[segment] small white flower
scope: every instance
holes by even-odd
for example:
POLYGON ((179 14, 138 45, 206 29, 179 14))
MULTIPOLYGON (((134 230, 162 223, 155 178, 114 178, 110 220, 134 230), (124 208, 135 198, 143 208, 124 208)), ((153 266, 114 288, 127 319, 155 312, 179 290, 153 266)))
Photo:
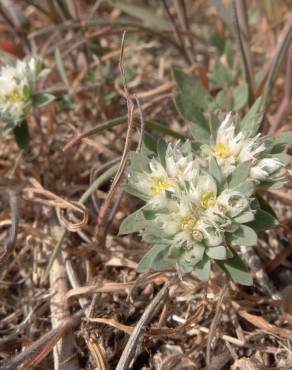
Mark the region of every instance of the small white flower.
POLYGON ((130 184, 136 188, 143 196, 147 201, 155 207, 160 205, 163 206, 166 200, 166 192, 171 192, 171 193, 183 191, 186 187, 186 182, 190 181, 198 176, 199 166, 197 162, 193 158, 191 154, 182 154, 180 143, 179 142, 174 145, 169 144, 166 151, 165 158, 165 168, 158 159, 152 158, 149 162, 149 170, 141 172, 134 172, 130 174, 129 180, 130 184))
POLYGON ((215 144, 214 146, 204 145, 202 147, 202 154, 210 158, 215 157, 223 173, 227 176, 233 172, 240 163, 248 161, 256 161, 259 155, 265 151, 265 145, 262 143, 260 134, 253 138, 246 137, 242 132, 236 133, 236 128, 235 123, 232 118, 232 114, 230 112, 224 120, 218 129, 215 144))
POLYGON ((14 66, 7 65, 0 68, 0 113, 4 122, 11 122, 15 125, 26 117, 31 105, 31 97, 33 86, 38 77, 40 61, 36 58, 32 58, 28 60, 18 60, 14 66))
POLYGON ((284 165, 279 159, 275 158, 265 158, 258 161, 257 165, 251 168, 250 176, 254 179, 260 181, 272 180, 276 177, 277 179, 277 173, 284 165))

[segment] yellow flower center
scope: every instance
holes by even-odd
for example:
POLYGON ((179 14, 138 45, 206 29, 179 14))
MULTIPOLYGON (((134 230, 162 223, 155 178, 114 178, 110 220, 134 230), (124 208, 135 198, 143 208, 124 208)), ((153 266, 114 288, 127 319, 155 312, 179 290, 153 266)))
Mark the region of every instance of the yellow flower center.
POLYGON ((197 220, 194 216, 190 215, 185 217, 184 217, 181 222, 181 228, 182 230, 191 232, 195 228, 197 221, 197 220))
POLYGON ((218 143, 213 147, 213 151, 218 157, 225 158, 229 156, 230 156, 231 152, 230 148, 226 145, 222 143, 218 143))
POLYGON ((216 204, 216 199, 217 201, 216 195, 212 192, 207 192, 205 193, 204 193, 201 199, 201 206, 205 209, 212 207, 216 204))
POLYGON ((150 188, 151 192, 155 194, 158 194, 163 192, 171 187, 171 184, 168 182, 164 180, 166 179, 160 178, 156 178, 153 182, 150 188))
POLYGON ((11 103, 15 103, 20 102, 23 98, 23 97, 20 91, 19 90, 15 90, 10 93, 10 94, 6 96, 6 101, 10 102, 11 103))

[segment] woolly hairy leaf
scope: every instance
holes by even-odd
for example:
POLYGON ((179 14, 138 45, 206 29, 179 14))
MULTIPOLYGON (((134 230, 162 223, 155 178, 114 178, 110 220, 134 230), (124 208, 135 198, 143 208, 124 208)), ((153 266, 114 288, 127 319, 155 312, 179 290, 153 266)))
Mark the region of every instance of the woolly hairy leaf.
POLYGON ((219 261, 218 259, 216 262, 219 267, 229 276, 230 276, 233 281, 242 285, 250 286, 254 283, 250 274, 247 270, 244 264, 238 255, 234 250, 233 252, 234 254, 232 258, 230 259, 219 261))
POLYGON ((139 209, 128 216, 124 219, 123 220, 120 226, 119 231, 119 235, 123 235, 131 233, 140 231, 146 224, 147 222, 145 219, 142 209, 139 209))
POLYGON ((204 88, 200 82, 193 77, 186 74, 182 70, 174 69, 173 72, 173 77, 179 90, 181 94, 183 99, 187 99, 189 103, 198 108, 203 109, 207 109, 209 104, 212 100, 212 98, 206 89, 204 88))
POLYGON ((155 138, 146 132, 144 132, 143 137, 143 142, 144 150, 145 148, 151 152, 156 153, 157 141, 155 138))
POLYGON ((137 269, 139 273, 140 272, 145 272, 149 271, 152 267, 152 265, 156 258, 160 253, 165 251, 168 247, 168 245, 162 244, 156 244, 147 252, 140 262, 137 269))
POLYGON ((235 222, 240 223, 247 223, 253 221, 255 217, 253 212, 249 211, 248 211, 241 213, 241 214, 233 219, 235 222))
POLYGON ((244 183, 248 176, 250 171, 251 164, 248 162, 244 162, 240 164, 233 172, 230 179, 229 186, 231 188, 233 188, 242 183, 244 183))
POLYGON ((251 228, 245 225, 240 225, 236 231, 234 233, 230 234, 232 242, 232 245, 236 245, 253 246, 257 244, 257 235, 255 231, 251 228))
POLYGON ((216 84, 220 86, 220 87, 224 87, 230 84, 231 80, 231 77, 228 69, 223 63, 218 60, 216 60, 214 65, 213 76, 212 76, 216 84))
POLYGON ((192 123, 190 126, 190 130, 193 137, 196 142, 209 143, 211 134, 209 129, 207 120, 205 118, 200 109, 195 106, 193 101, 188 97, 183 96, 185 95, 177 95, 174 100, 176 107, 182 118, 192 123))
POLYGON ((195 267, 195 270, 200 280, 205 281, 207 281, 209 278, 211 267, 210 261, 207 255, 205 254, 202 259, 202 260, 197 263, 195 267))
POLYGON ((157 143, 157 151, 158 157, 160 161, 164 168, 166 168, 166 159, 167 144, 164 140, 160 139, 157 143))
POLYGON ((209 257, 213 259, 223 260, 227 258, 227 250, 225 246, 221 245, 222 246, 219 246, 207 248, 206 253, 208 256, 209 257))
POLYGON ((216 159, 214 158, 212 158, 209 163, 209 171, 211 175, 215 180, 218 186, 222 183, 223 179, 222 173, 220 167, 219 167, 216 159))
POLYGON ((276 136, 273 142, 272 148, 271 151, 272 154, 280 153, 280 152, 284 151, 287 145, 291 145, 292 143, 292 133, 291 131, 289 132, 284 132, 276 136))
POLYGON ((247 84, 243 84, 239 86, 235 88, 235 89, 233 92, 233 111, 238 111, 244 107, 247 104, 248 100, 249 93, 247 84))
POLYGON ((261 97, 259 97, 255 102, 248 112, 246 114, 243 119, 240 123, 240 130, 244 133, 248 133, 251 137, 253 136, 257 133, 262 120, 262 115, 260 111, 261 103, 261 97))

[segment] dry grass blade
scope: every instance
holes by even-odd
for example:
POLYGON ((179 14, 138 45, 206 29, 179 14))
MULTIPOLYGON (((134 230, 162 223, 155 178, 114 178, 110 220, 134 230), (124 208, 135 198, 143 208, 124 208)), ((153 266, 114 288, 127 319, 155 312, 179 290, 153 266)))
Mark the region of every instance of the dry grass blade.
POLYGON ((220 318, 220 313, 222 306, 223 301, 227 291, 228 286, 226 283, 221 292, 216 306, 215 315, 213 319, 211 324, 207 342, 206 357, 206 362, 207 366, 210 366, 211 361, 211 345, 216 333, 216 329, 220 318))
POLYGON ((264 331, 274 335, 277 336, 291 340, 292 340, 292 331, 288 329, 284 328, 281 328, 268 322, 261 316, 254 315, 249 313, 245 310, 241 308, 239 304, 235 302, 232 302, 233 307, 236 309, 239 315, 250 323, 254 326, 264 331))
POLYGON ((29 179, 33 187, 28 187, 24 189, 24 193, 26 193, 29 195, 29 199, 31 199, 36 202, 46 205, 50 205, 56 208, 57 215, 60 223, 70 231, 75 232, 79 230, 88 223, 88 213, 85 206, 82 203, 74 201, 68 201, 45 189, 41 185, 38 181, 34 179, 29 179), (73 211, 82 215, 82 219, 79 221, 73 222, 66 219, 64 213, 64 209, 68 210, 73 211), (32 197, 31 194, 39 194, 45 196, 47 199, 32 197))
POLYGON ((166 295, 171 282, 167 282, 164 286, 155 297, 145 310, 145 311, 139 321, 136 325, 130 337, 117 365, 116 370, 126 370, 129 368, 129 364, 132 358, 132 354, 136 347, 142 330, 144 326, 148 324, 152 317, 157 307, 166 295))
POLYGON ((68 319, 63 322, 57 327, 46 334, 35 342, 21 353, 12 359, 5 365, 0 370, 13 370, 17 369, 22 370, 29 370, 35 367, 48 355, 59 340, 66 332, 68 330, 75 328, 80 322, 82 313, 81 312, 68 319))
POLYGON ((255 86, 254 75, 252 65, 251 54, 250 56, 249 46, 246 39, 242 32, 242 29, 247 29, 248 25, 247 20, 246 9, 243 0, 233 0, 232 4, 233 8, 234 27, 238 41, 239 49, 241 54, 242 64, 243 73, 249 89, 249 102, 251 106, 255 98, 254 97, 255 86))
POLYGON ((125 97, 127 101, 128 117, 128 126, 124 148, 121 161, 120 166, 112 184, 106 199, 100 210, 98 220, 99 230, 98 232, 101 245, 104 245, 105 237, 106 235, 104 225, 105 225, 109 207, 122 179, 127 163, 128 153, 130 149, 132 134, 134 126, 133 113, 134 115, 134 105, 130 94, 128 89, 124 67, 123 59, 124 55, 124 45, 126 32, 124 32, 122 39, 120 56, 120 60, 119 64, 122 77, 125 97))
POLYGON ((19 219, 18 195, 16 192, 12 191, 10 192, 9 193, 9 199, 11 214, 11 225, 10 232, 8 238, 4 241, 3 250, 2 252, 0 249, 0 264, 3 263, 12 251, 14 247, 16 241, 18 229, 19 219))

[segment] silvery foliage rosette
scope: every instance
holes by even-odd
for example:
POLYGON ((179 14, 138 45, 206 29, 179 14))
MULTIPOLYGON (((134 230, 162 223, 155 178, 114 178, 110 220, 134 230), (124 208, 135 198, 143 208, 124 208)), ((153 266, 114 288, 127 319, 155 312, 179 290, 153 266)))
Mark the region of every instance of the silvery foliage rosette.
POLYGON ((55 98, 51 95, 47 94, 36 94, 34 90, 36 82, 47 74, 48 70, 42 68, 42 63, 40 58, 36 57, 31 57, 23 60, 19 60, 13 65, 8 64, 0 68, 0 112, 1 120, 3 124, 2 129, 3 134, 6 136, 25 120, 32 106, 43 106, 51 102, 55 98))
POLYGON ((272 209, 256 192, 262 188, 278 188, 283 186, 287 171, 285 167, 290 162, 290 156, 282 152, 292 140, 292 133, 285 133, 276 137, 266 136, 257 133, 260 121, 251 109, 242 122, 230 112, 217 126, 214 125, 208 139, 197 136, 195 142, 185 142, 167 143, 162 140, 156 142, 147 135, 141 153, 131 152, 130 157, 125 190, 145 202, 144 206, 124 219, 120 228, 120 235, 138 231, 144 240, 154 245, 140 262, 138 270, 142 272, 153 270, 161 271, 175 267, 183 273, 194 270, 202 280, 207 280, 211 269, 211 259, 235 281, 245 285, 250 285, 252 280, 236 251, 237 246, 254 246, 257 242, 257 232, 273 228, 277 225, 277 219, 272 209))

